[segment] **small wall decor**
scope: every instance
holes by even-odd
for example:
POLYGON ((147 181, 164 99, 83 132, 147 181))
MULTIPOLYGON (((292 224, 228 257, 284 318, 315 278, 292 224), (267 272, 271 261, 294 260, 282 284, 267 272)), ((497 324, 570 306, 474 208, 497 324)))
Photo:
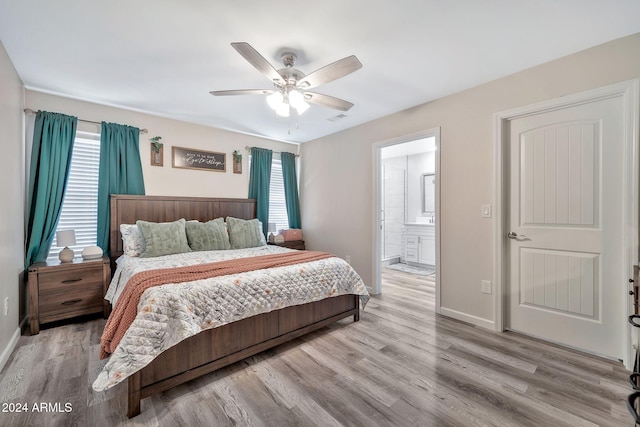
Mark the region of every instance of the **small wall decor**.
POLYGON ((156 166, 163 166, 163 143, 160 143, 161 136, 156 136, 150 139, 151 143, 150 148, 151 146, 151 155, 150 157, 151 161, 151 165, 156 166))
POLYGON ((239 153, 238 150, 234 150, 232 154, 233 156, 233 172, 237 174, 241 174, 242 172, 242 154, 239 153))
POLYGON ((172 149, 172 167, 177 168, 191 169, 226 172, 226 153, 213 152, 173 146, 172 149))

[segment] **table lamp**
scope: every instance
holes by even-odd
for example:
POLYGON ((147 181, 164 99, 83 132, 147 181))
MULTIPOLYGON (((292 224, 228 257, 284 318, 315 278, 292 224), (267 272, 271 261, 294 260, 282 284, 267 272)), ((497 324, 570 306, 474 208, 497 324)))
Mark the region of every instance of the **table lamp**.
POLYGON ((59 258, 61 262, 69 262, 73 261, 74 257, 74 251, 68 247, 76 244, 75 231, 73 230, 61 230, 56 233, 57 245, 59 247, 64 247, 59 254, 59 258))
POLYGON ((272 233, 276 232, 276 223, 270 222, 268 224, 269 239, 269 242, 273 243, 274 241, 274 234, 272 233))

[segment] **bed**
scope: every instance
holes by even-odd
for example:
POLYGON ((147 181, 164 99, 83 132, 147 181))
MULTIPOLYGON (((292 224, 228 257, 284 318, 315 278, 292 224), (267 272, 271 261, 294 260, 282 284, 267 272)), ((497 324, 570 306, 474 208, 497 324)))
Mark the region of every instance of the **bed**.
MULTIPOLYGON (((201 376, 260 352, 291 340, 352 315, 354 322, 359 320, 360 303, 365 304, 369 296, 362 282, 353 293, 338 293, 334 296, 323 296, 311 302, 273 309, 199 332, 162 351, 137 371, 125 374, 128 385, 128 417, 134 417, 140 413, 140 400, 201 376)), ((184 219, 205 222, 215 218, 230 217, 248 220, 255 218, 256 205, 253 199, 204 198, 153 196, 111 195, 110 251, 112 272, 116 273, 116 260, 123 255, 123 244, 120 232, 120 224, 134 224, 139 220, 161 223, 184 219)), ((271 253, 281 251, 298 252, 271 246, 254 249, 271 253)), ((101 376, 112 375, 107 365, 94 384, 94 390, 101 376)), ((320 262, 335 263, 343 261, 333 257, 320 262)), ((264 283, 276 276, 274 268, 265 273, 272 275, 264 283)), ((348 265, 340 268, 348 269, 362 281, 348 265)), ((231 280, 231 275, 217 279, 231 280)), ((252 272, 252 280, 256 281, 256 272, 252 272)))

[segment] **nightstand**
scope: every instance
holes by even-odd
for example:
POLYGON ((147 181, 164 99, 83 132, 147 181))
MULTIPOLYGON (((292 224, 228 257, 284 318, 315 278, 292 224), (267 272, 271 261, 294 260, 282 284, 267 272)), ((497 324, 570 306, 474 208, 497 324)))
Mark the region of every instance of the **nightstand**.
POLYGON ((107 256, 92 260, 85 260, 76 257, 72 262, 64 263, 57 261, 52 262, 36 263, 30 266, 28 270, 29 315, 31 335, 38 334, 42 324, 88 314, 102 313, 105 318, 110 314, 110 305, 104 298, 110 279, 110 260, 107 256))
POLYGON ((286 241, 279 243, 272 242, 268 242, 269 245, 273 245, 294 249, 301 250, 305 250, 305 242, 302 240, 294 240, 290 241, 286 241))

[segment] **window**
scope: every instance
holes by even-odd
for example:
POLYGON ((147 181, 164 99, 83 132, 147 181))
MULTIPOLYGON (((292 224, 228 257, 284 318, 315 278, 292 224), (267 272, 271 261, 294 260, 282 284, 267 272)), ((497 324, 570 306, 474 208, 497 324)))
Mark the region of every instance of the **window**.
MULTIPOLYGON (((282 229, 288 229, 289 227, 287 212, 284 189, 284 182, 282 170, 282 165, 280 157, 280 153, 274 152, 272 158, 272 162, 270 179, 269 206, 269 222, 276 223, 276 234, 282 229)), ((249 162, 251 162, 251 155, 249 158, 249 162)))
MULTIPOLYGON (((97 237, 97 206, 100 146, 100 134, 77 131, 75 139, 68 180, 65 195, 63 200, 60 218, 56 231, 61 230, 75 230, 76 242, 75 246, 70 247, 78 257, 83 248, 96 245, 97 237)), ((57 259, 60 248, 56 246, 55 236, 47 259, 51 261, 57 259)))
POLYGON ((275 222, 277 232, 282 229, 288 229, 289 227, 284 189, 284 183, 282 169, 282 165, 279 153, 273 153, 270 183, 269 208, 269 222, 275 222))

